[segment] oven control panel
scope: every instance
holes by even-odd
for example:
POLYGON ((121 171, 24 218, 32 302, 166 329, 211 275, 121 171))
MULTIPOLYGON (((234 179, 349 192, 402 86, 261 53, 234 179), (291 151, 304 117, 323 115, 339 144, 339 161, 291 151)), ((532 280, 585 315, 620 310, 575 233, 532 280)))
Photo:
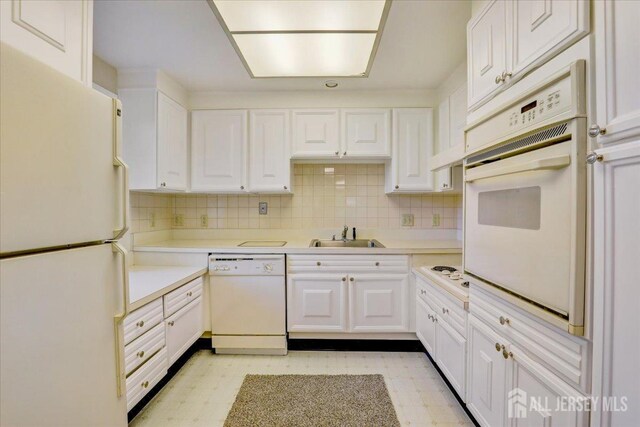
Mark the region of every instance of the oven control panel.
POLYGON ((570 97, 568 93, 569 88, 563 87, 565 85, 555 85, 525 101, 508 109, 509 113, 503 117, 510 130, 516 130, 543 121, 548 117, 552 117, 570 108, 570 97))

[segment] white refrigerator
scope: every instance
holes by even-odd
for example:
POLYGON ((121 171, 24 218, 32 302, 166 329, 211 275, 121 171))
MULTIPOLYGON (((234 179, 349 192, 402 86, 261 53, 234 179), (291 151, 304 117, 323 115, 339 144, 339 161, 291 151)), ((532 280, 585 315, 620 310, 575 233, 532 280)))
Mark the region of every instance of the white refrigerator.
POLYGON ((120 106, 118 102, 3 44, 0 48, 0 366, 0 426, 125 426, 127 422, 122 339, 122 321, 128 310, 127 253, 116 241, 127 231, 127 168, 120 158, 120 106))

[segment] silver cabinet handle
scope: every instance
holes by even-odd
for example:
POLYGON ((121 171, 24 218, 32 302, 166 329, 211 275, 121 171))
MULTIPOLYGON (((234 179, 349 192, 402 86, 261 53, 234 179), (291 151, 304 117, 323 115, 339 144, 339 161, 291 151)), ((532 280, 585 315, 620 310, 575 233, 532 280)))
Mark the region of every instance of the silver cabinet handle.
POLYGON ((505 70, 501 75, 501 78, 502 82, 505 82, 507 78, 508 78, 512 77, 512 73, 505 70))
POLYGON ((502 316, 500 316, 499 321, 501 325, 510 324, 510 319, 502 316))
POLYGON ((170 326, 174 326, 174 321, 169 321, 168 324, 170 326))
MULTIPOLYGON (((122 257, 122 311, 114 315, 114 331, 116 339, 115 342, 116 356, 117 396, 120 397, 126 394, 125 386, 126 382, 125 378, 125 374, 124 337, 122 323, 125 318, 130 312, 129 301, 129 293, 128 256, 127 250, 117 242, 111 242, 112 250, 115 253, 119 253, 122 257)), ((140 321, 140 326, 144 325, 144 321, 140 321)))
POLYGON ((496 84, 500 84, 503 80, 502 81, 502 77, 503 76, 500 75, 496 76, 494 81, 495 81, 496 84))
POLYGON ((594 124, 589 127, 588 131, 588 135, 593 138, 598 136, 601 135, 605 135, 606 133, 606 128, 600 128, 600 126, 596 124, 594 124))
POLYGON ((591 165, 597 162, 601 162, 603 159, 603 155, 599 154, 595 152, 590 152, 586 157, 586 163, 591 165))
POLYGON ((121 190, 122 216, 122 227, 120 228, 114 229, 114 235, 113 240, 118 240, 123 237, 129 229, 128 216, 127 212, 128 210, 129 184, 129 167, 124 161, 121 156, 122 134, 122 109, 120 100, 114 99, 113 102, 114 114, 115 112, 114 121, 113 162, 114 167, 121 168, 122 170, 122 186, 121 190))

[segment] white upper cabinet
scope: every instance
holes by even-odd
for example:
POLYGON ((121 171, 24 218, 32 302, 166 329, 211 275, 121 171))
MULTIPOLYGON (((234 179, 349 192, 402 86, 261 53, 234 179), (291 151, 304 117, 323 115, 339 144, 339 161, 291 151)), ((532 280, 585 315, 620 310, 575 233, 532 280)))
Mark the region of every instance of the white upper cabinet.
MULTIPOLYGON (((467 85, 465 84, 452 93, 449 98, 449 111, 450 115, 449 120, 449 139, 447 148, 462 147, 464 146, 464 130, 466 126, 467 108, 467 85)), ((441 146, 441 149, 446 148, 441 146)))
POLYGON ((340 156, 350 158, 387 158, 391 156, 390 130, 390 109, 344 109, 341 114, 342 142, 342 152, 340 156))
POLYGON ((158 94, 157 149, 158 169, 157 173, 158 187, 179 190, 186 190, 187 186, 187 113, 186 109, 159 91, 158 94))
POLYGON ((339 115, 339 110, 335 109, 316 109, 312 110, 292 110, 292 158, 338 158, 342 155, 340 140, 339 115))
POLYGON ((640 80, 637 73, 640 68, 640 47, 638 43, 640 39, 640 1, 624 1, 602 0, 593 3, 595 19, 595 58, 596 68, 595 73, 597 105, 597 123, 592 123, 590 134, 597 135, 599 144, 627 140, 640 135, 640 80))
POLYGON ((201 110, 192 112, 191 155, 191 191, 226 192, 236 193, 246 191, 247 184, 246 173, 246 162, 248 147, 247 124, 247 110, 201 110))
POLYGON ((130 190, 176 190, 183 191, 187 189, 187 110, 155 88, 144 89, 119 89, 118 96, 122 103, 123 115, 123 151, 125 160, 130 167, 130 190))
POLYGON ((290 192, 291 186, 290 157, 290 130, 289 110, 251 110, 250 115, 249 160, 249 190, 257 192, 290 192))
POLYGON ((469 91, 468 96, 469 109, 473 110, 487 101, 498 92, 516 82, 530 70, 540 65, 566 48, 589 32, 589 2, 582 0, 553 0, 511 1, 493 0, 474 18, 468 23, 467 32, 468 78, 469 91))
POLYGON ((467 85, 465 84, 443 99, 438 108, 438 134, 437 153, 434 157, 432 164, 432 169, 438 168, 435 173, 435 191, 460 191, 461 181, 455 180, 456 176, 450 165, 460 162, 464 155, 464 129, 466 125, 467 107, 467 85))
POLYGON ((92 66, 93 2, 89 0, 72 1, 62 0, 33 1, 29 0, 0 0, 0 40, 56 69, 61 72, 90 86, 92 82, 92 66))
POLYGON ((431 108, 405 108, 393 110, 393 154, 390 164, 391 170, 386 177, 386 192, 410 192, 433 191, 434 187, 434 175, 430 168, 433 146, 433 112, 431 108))
POLYGON ((468 96, 469 106, 473 107, 489 97, 502 83, 501 76, 507 69, 507 27, 508 1, 493 0, 473 19, 467 25, 467 38, 468 96))

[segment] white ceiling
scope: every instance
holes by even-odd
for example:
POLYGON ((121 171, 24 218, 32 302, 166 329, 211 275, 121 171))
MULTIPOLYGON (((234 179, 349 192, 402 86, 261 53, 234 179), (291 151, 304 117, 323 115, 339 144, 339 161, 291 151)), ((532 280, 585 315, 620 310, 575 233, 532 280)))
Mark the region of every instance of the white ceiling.
MULTIPOLYGON (((205 90, 228 91, 315 90, 323 88, 324 79, 304 78, 251 79, 205 0, 131 0, 127 1, 97 0, 94 4, 94 53, 116 68, 157 68, 163 70, 191 91, 205 90)), ((392 5, 370 76, 366 78, 337 79, 340 84, 338 90, 397 89, 435 89, 466 56, 466 23, 470 17, 471 7, 469 0, 395 0, 392 5)))

